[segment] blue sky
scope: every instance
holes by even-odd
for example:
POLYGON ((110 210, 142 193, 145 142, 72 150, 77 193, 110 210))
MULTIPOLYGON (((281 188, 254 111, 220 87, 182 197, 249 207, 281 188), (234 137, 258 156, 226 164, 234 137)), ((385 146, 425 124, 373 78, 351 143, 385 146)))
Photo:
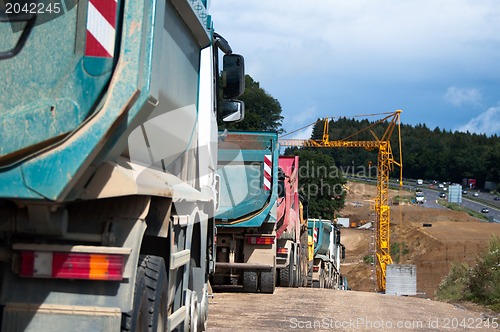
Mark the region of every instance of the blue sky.
MULTIPOLYGON (((401 122, 409 124, 425 123, 428 127, 500 135, 500 0, 339 0, 289 1, 257 0, 251 1, 211 0, 210 7, 215 30, 228 40, 234 52, 244 55, 247 74, 260 83, 261 87, 281 103, 284 118, 283 126, 287 133, 326 116, 347 116, 403 110, 401 122)), ((305 130, 294 137, 309 138, 305 130)))

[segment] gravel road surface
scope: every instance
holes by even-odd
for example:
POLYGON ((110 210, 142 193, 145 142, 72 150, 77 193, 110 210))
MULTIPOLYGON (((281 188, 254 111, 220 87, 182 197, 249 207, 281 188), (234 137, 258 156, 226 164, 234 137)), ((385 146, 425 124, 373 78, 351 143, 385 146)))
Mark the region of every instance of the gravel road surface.
POLYGON ((499 318, 451 304, 425 299, 384 295, 375 293, 306 288, 277 288, 274 294, 253 294, 233 292, 216 293, 210 301, 208 331, 297 331, 301 330, 316 331, 463 331, 467 330, 488 331, 498 331, 499 318))

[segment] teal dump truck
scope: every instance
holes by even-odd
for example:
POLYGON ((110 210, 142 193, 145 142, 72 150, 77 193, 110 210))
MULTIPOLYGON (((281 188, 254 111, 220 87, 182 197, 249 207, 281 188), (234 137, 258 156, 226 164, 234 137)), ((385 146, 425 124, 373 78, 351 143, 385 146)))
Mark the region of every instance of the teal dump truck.
POLYGON ((341 233, 339 225, 333 223, 329 220, 321 219, 308 219, 308 234, 313 238, 314 246, 314 257, 310 272, 311 280, 312 286, 318 288, 326 288, 341 289, 344 283, 344 279, 340 273, 340 263, 345 257, 345 248, 341 241, 341 233))
POLYGON ((214 285, 241 285, 246 292, 256 292, 273 293, 275 288, 276 270, 276 225, 277 219, 276 204, 278 193, 277 187, 278 175, 278 138, 276 133, 270 132, 223 132, 220 136, 217 174, 220 176, 220 205, 216 215, 217 241, 216 264, 215 273, 212 280, 214 285))
POLYGON ((229 121, 240 121, 245 107, 236 99, 244 89, 243 57, 233 54, 227 42, 214 31, 206 0, 79 0, 60 1, 4 1, 0 3, 0 128, 0 303, 2 331, 160 331, 205 329, 208 301, 208 276, 215 268, 215 234, 214 213, 218 204, 217 147, 217 116, 229 121), (222 81, 224 101, 219 99, 219 51, 224 53, 222 81))

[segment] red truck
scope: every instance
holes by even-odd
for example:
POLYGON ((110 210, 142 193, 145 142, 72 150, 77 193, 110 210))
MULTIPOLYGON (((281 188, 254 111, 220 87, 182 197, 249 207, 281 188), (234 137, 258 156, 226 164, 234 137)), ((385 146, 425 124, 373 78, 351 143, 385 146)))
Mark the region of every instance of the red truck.
POLYGON ((278 183, 278 194, 276 235, 277 241, 276 263, 278 278, 277 286, 288 287, 299 287, 306 283, 307 276, 306 263, 308 260, 307 250, 308 246, 307 239, 307 227, 301 227, 301 213, 299 197, 299 173, 299 156, 279 156, 278 183))

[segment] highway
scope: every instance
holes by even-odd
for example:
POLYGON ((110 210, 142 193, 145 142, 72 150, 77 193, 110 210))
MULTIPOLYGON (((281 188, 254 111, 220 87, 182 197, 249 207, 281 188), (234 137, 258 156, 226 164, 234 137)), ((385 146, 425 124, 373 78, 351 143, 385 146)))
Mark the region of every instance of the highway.
MULTIPOLYGON (((479 190, 468 190, 466 194, 462 195, 462 206, 481 213, 492 221, 500 222, 500 200, 495 200, 495 195, 483 192, 479 192, 479 196, 474 198, 473 194, 479 190), (482 213, 481 210, 486 207, 489 211, 488 213, 482 213)), ((417 185, 415 181, 404 181, 403 188, 408 190, 414 192, 417 187, 421 189, 424 193, 426 201, 423 206, 428 208, 447 209, 439 204, 437 200, 447 200, 447 198, 439 198, 439 194, 443 192, 448 196, 448 191, 444 191, 435 184, 424 183, 423 185, 417 185)), ((350 179, 355 179, 359 181, 373 182, 373 179, 363 178, 357 177, 345 176, 350 179)), ((390 179, 390 186, 396 188, 399 186, 399 181, 395 179, 390 179)))
MULTIPOLYGON (((462 206, 480 213, 483 208, 488 208, 490 213, 481 213, 492 221, 493 219, 500 223, 500 201, 495 201, 493 195, 485 193, 479 193, 479 197, 473 197, 473 193, 478 191, 468 191, 467 195, 462 195, 462 206)), ((431 188, 424 184, 424 185, 420 187, 424 193, 426 198, 425 207, 434 208, 445 208, 436 202, 439 200, 443 200, 443 198, 439 198, 439 194, 443 191, 437 189, 431 188)), ((444 198, 445 201, 448 198, 444 198)))

